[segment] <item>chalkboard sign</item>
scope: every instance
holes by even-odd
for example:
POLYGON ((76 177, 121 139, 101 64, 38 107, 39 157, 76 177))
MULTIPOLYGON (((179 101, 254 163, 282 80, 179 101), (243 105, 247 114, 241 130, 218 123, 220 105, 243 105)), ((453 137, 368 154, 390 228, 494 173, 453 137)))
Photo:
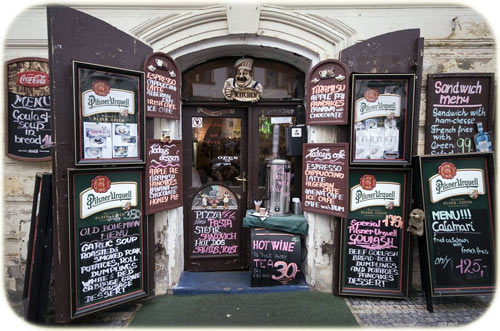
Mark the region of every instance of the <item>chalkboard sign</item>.
POLYGON ((345 143, 340 143, 336 144, 303 144, 303 165, 304 170, 303 179, 303 188, 302 203, 304 211, 336 216, 343 217, 347 217, 348 207, 348 188, 349 166, 349 144, 345 143))
POLYGON ((143 211, 143 170, 135 168, 124 168, 111 170, 98 169, 80 170, 69 170, 69 176, 71 200, 70 208, 71 296, 71 314, 73 318, 146 296, 147 292, 146 224, 143 211))
MULTIPOLYGON (((428 76, 426 118, 426 136, 424 153, 429 155, 467 153, 479 151, 476 146, 474 137, 478 134, 478 126, 480 122, 485 131, 492 131, 494 122, 491 117, 493 105, 493 91, 494 85, 493 74, 434 74, 428 76)), ((493 137, 489 138, 493 141, 493 137)))
POLYGON ((52 175, 45 173, 37 173, 35 177, 35 187, 33 197, 33 202, 29 238, 27 250, 27 258, 25 274, 23 297, 24 309, 24 315, 27 320, 33 322, 45 322, 46 318, 52 261, 53 235, 52 204, 52 175))
POLYGON ((292 234, 276 230, 261 228, 251 228, 251 286, 256 287, 294 284, 298 284, 301 278, 302 273, 301 266, 301 240, 299 234, 292 234))
POLYGON ((156 52, 147 57, 145 61, 143 70, 146 75, 146 117, 155 117, 171 119, 180 119, 180 96, 181 92, 180 85, 180 77, 177 65, 173 59, 166 54, 160 52, 156 52))
POLYGON ((348 123, 348 103, 349 77, 350 75, 349 70, 343 62, 336 60, 325 60, 314 66, 309 72, 306 91, 306 125, 335 125, 348 123))
POLYGON ((340 266, 341 274, 339 278, 341 295, 352 295, 382 297, 404 298, 408 297, 408 273, 409 243, 407 229, 409 210, 411 172, 406 169, 351 169, 349 176, 350 198, 348 218, 342 219, 340 266))
POLYGON ((495 270, 495 259, 494 240, 495 236, 494 221, 493 188, 495 184, 492 153, 468 153, 468 154, 440 156, 423 156, 419 158, 420 168, 421 189, 423 193, 423 204, 426 218, 425 225, 425 234, 427 245, 427 261, 431 283, 432 296, 457 295, 484 293, 494 292, 495 270))
POLYGON ((239 256, 239 214, 238 205, 236 197, 230 189, 222 185, 209 185, 201 188, 192 199, 191 208, 193 225, 189 227, 193 232, 189 243, 190 257, 192 258, 222 256, 239 256))
POLYGON ((6 67, 7 78, 6 95, 7 126, 6 153, 11 158, 24 161, 46 161, 51 159, 51 148, 43 148, 51 145, 50 105, 49 74, 48 60, 41 58, 18 58, 7 62, 6 67))
POLYGON ((147 158, 146 177, 146 214, 150 214, 182 206, 182 141, 172 141, 169 143, 163 143, 159 140, 147 139, 146 158, 147 158))

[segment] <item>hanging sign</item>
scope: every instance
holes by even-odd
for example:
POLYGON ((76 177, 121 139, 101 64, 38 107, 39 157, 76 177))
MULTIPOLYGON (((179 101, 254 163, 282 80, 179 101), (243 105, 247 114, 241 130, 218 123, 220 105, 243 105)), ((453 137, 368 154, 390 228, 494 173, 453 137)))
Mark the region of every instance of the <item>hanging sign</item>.
POLYGON ((137 71, 133 71, 81 62, 73 61, 73 68, 75 111, 75 161, 77 165, 88 165, 117 163, 122 164, 144 164, 144 159, 144 91, 144 73, 137 71))
POLYGON ((143 70, 146 76, 146 116, 170 119, 180 119, 180 97, 181 91, 179 70, 174 60, 166 54, 160 52, 156 52, 147 57, 145 61, 143 70))
POLYGON ((70 199, 71 301, 71 309, 72 317, 80 316, 118 304, 133 300, 147 295, 146 281, 147 265, 145 244, 146 240, 146 223, 144 219, 143 196, 143 170, 136 168, 109 169, 69 170, 70 199))
POLYGON ((407 298, 408 294, 408 276, 409 240, 407 232, 407 227, 409 211, 410 171, 399 169, 355 169, 351 168, 349 177, 350 197, 348 218, 342 219, 340 278, 340 294, 382 297, 407 298))
POLYGON ((303 163, 304 167, 303 182, 303 193, 302 198, 304 211, 342 217, 347 217, 348 207, 348 188, 349 166, 349 144, 345 143, 339 143, 337 144, 303 144, 303 163))
POLYGON ((148 139, 146 151, 147 155, 146 170, 146 214, 150 214, 182 206, 183 202, 182 197, 182 141, 172 141, 169 143, 163 143, 159 140, 155 139, 148 139))
MULTIPOLYGON (((486 131, 482 134, 493 131, 493 123, 492 118, 494 78, 494 74, 436 74, 428 76, 426 118, 426 135, 424 152, 431 155, 464 153, 486 151, 492 150, 487 148, 482 148, 481 131, 486 131)), ((493 137, 487 137, 491 144, 493 137)))
POLYGON ((6 154, 11 158, 24 161, 46 161, 51 159, 51 149, 47 148, 51 143, 50 106, 49 73, 48 60, 40 58, 17 58, 7 62, 6 67, 7 76, 6 97, 7 125, 6 154))
POLYGON ((461 295, 494 292, 495 287, 494 212, 493 200, 491 189, 494 184, 493 153, 469 153, 460 155, 434 156, 423 156, 419 158, 420 162, 421 189, 423 193, 423 203, 425 214, 425 232, 428 252, 427 261, 430 275, 432 296, 461 295))
POLYGON ((325 60, 314 66, 309 72, 306 87, 306 125, 335 125, 348 123, 348 103, 349 77, 350 75, 349 70, 343 62, 336 60, 325 60))

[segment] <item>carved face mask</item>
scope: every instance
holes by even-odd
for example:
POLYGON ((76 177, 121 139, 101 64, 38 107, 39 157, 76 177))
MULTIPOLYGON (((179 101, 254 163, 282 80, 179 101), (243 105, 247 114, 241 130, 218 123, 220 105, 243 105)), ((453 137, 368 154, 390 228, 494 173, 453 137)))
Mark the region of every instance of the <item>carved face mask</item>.
POLYGON ((238 68, 237 71, 235 79, 236 79, 237 86, 241 88, 244 87, 248 86, 251 82, 252 80, 252 76, 251 71, 247 70, 249 69, 238 68))

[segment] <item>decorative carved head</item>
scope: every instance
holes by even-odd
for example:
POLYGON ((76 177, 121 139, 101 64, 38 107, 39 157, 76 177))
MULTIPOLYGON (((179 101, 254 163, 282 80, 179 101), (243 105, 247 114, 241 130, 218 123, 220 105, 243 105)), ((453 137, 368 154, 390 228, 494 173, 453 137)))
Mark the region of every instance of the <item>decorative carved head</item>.
POLYGON ((252 69, 253 61, 252 59, 247 58, 238 59, 235 63, 236 72, 236 76, 235 77, 237 86, 241 88, 249 86, 252 81, 253 77, 252 69))

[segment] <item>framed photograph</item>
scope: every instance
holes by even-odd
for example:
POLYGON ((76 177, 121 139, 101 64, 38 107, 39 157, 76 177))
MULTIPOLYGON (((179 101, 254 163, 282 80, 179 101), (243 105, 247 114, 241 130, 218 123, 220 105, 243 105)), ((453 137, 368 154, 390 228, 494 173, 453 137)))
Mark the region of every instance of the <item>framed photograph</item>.
POLYGON ((411 165, 412 147, 412 128, 414 105, 415 75, 411 74, 353 74, 351 90, 351 164, 366 165, 370 164, 399 165, 411 165))
POLYGON ((144 106, 144 72, 134 71, 81 62, 73 61, 75 128, 75 165, 118 164, 145 164, 144 149, 144 125, 145 121, 144 106))

